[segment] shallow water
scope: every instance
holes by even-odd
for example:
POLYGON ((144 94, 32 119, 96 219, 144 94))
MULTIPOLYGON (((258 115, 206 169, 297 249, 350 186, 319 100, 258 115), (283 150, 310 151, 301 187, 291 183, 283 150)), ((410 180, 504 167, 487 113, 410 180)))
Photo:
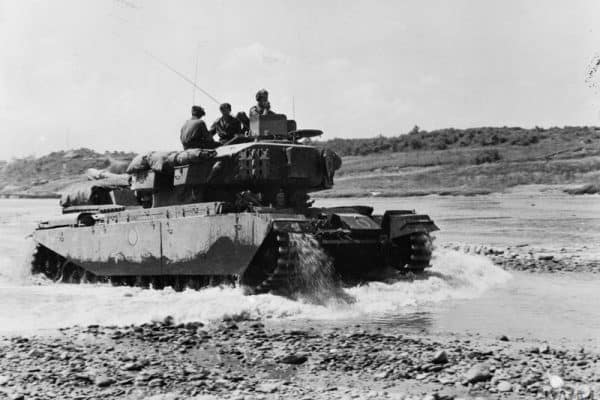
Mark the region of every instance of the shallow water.
MULTIPOLYGON (((225 315, 244 315, 267 318, 277 323, 325 328, 361 324, 379 325, 409 332, 470 332, 492 337, 501 334, 592 346, 600 346, 600 314, 596 311, 600 300, 600 277, 586 274, 534 274, 508 273, 494 266, 487 258, 440 249, 436 250, 432 268, 425 279, 388 284, 374 283, 345 290, 356 300, 351 304, 332 298, 326 306, 288 300, 271 295, 245 296, 237 288, 211 288, 180 293, 98 285, 36 284, 27 271, 33 243, 24 237, 33 229, 36 220, 59 212, 55 200, 0 200, 0 332, 39 331, 74 325, 139 323, 172 315, 179 321, 198 320, 208 321, 221 319, 225 315)), ((586 243, 585 253, 593 257, 600 242, 598 203, 600 198, 591 196, 574 198, 558 195, 532 197, 537 204, 543 204, 543 209, 532 207, 530 194, 510 193, 509 194, 460 198, 431 196, 417 199, 350 199, 319 201, 320 204, 372 204, 376 209, 413 208, 410 204, 418 204, 419 211, 430 213, 444 231, 437 234, 439 242, 451 241, 499 245, 521 244, 525 238, 530 244, 546 248, 568 247, 581 251, 581 243, 586 243)))

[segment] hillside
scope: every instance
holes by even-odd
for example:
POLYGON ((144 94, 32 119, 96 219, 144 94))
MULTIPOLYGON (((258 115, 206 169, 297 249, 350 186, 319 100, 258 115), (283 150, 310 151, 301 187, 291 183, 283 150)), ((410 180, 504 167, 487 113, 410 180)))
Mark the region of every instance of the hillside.
POLYGON ((362 196, 375 194, 381 196, 403 196, 433 194, 475 194, 501 191, 513 186, 531 184, 556 185, 577 185, 596 184, 600 182, 600 127, 572 127, 541 129, 504 128, 445 129, 429 132, 414 129, 410 134, 393 137, 379 137, 368 139, 334 139, 317 144, 333 149, 344 156, 342 169, 338 173, 335 188, 318 194, 321 196, 362 196))
MULTIPOLYGON (((336 176, 336 184, 334 189, 316 194, 320 196, 401 196, 431 194, 472 194, 492 192, 523 184, 584 185, 595 187, 600 183, 600 128, 594 127, 535 128, 529 129, 514 127, 489 127, 465 129, 445 129, 428 132, 415 127, 410 133, 392 137, 380 137, 361 139, 334 139, 313 142, 317 146, 330 148, 343 156, 343 166, 336 176)), ((135 153, 115 152, 98 153, 89 149, 54 152, 38 158, 29 157, 0 163, 0 194, 16 194, 38 196, 54 196, 67 185, 81 179, 88 168, 108 169, 114 172, 122 172, 135 153)))
POLYGON ((106 152, 101 154, 89 149, 82 148, 74 150, 53 152, 38 158, 30 157, 14 159, 9 162, 0 163, 0 194, 14 194, 45 197, 55 197, 60 190, 66 186, 79 180, 86 179, 83 175, 88 168, 108 169, 117 172, 122 172, 129 162, 135 155, 134 153, 118 152, 106 152))

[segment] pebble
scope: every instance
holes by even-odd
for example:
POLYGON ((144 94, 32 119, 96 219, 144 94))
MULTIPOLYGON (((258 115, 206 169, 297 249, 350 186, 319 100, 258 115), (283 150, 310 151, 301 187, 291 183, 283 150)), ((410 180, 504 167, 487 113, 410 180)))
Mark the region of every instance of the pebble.
POLYGON ((279 389, 280 385, 279 383, 262 383, 256 387, 257 392, 268 393, 273 393, 277 391, 279 389))
POLYGON ((290 364, 297 365, 305 363, 308 359, 309 358, 305 355, 301 355, 291 354, 280 359, 280 362, 286 364, 290 364))
POLYGON ((497 390, 500 392, 508 392, 512 390, 512 385, 510 382, 506 381, 500 381, 497 386, 497 390))
POLYGON ((520 344, 524 339, 514 338, 514 343, 480 338, 476 335, 449 337, 400 334, 383 328, 379 330, 356 327, 327 331, 309 330, 288 330, 264 325, 256 321, 235 321, 231 319, 206 325, 162 320, 137 326, 83 328, 65 328, 58 337, 39 337, 7 339, 4 346, 0 343, 0 389, 23 394, 26 398, 49 397, 52 392, 57 399, 114 398, 142 399, 154 395, 166 400, 169 393, 182 399, 210 396, 217 398, 338 398, 367 398, 369 392, 377 393, 374 398, 422 398, 427 395, 435 399, 452 398, 466 391, 462 384, 472 385, 468 391, 490 398, 506 393, 524 398, 533 398, 543 394, 545 384, 550 391, 578 387, 579 383, 600 381, 600 374, 594 367, 600 356, 587 349, 568 350, 542 343, 528 349, 520 344), (561 379, 564 386, 553 384, 544 371, 568 371, 561 379), (34 359, 27 357, 33 348, 42 354, 34 359), (183 345, 189 350, 185 353, 178 352, 183 345), (307 365, 301 368, 290 368, 289 365, 307 365), (443 395, 439 393, 442 388, 451 392, 443 395), (35 386, 36 393, 26 392, 35 386), (118 330, 118 339, 112 338, 118 330))
POLYGON ((547 378, 550 385, 553 389, 558 389, 564 386, 564 381, 560 376, 556 375, 547 374, 547 378))

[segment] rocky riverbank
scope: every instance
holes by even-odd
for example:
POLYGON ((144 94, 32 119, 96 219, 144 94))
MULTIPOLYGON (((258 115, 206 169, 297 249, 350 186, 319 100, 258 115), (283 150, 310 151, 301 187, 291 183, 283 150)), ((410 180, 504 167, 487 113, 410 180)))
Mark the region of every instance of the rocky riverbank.
POLYGON ((600 355, 584 349, 575 350, 559 349, 545 343, 526 343, 523 339, 500 336, 493 340, 472 336, 419 337, 357 326, 320 332, 312 329, 291 330, 258 321, 225 319, 222 323, 205 326, 201 323, 176 324, 170 317, 163 321, 128 327, 73 327, 45 336, 3 338, 0 348, 0 395, 12 399, 105 399, 109 398, 144 399, 211 399, 215 398, 250 399, 292 398, 297 399, 354 399, 373 398, 408 399, 509 398, 530 398, 551 394, 580 392, 584 397, 598 392, 597 384, 600 380, 600 355))
POLYGON ((471 254, 475 254, 485 256, 489 258, 497 265, 507 270, 511 270, 531 272, 577 272, 600 273, 600 260, 594 257, 590 257, 585 246, 575 250, 570 250, 565 248, 558 250, 537 249, 528 245, 521 245, 503 248, 488 246, 476 246, 454 243, 446 243, 441 247, 471 254))

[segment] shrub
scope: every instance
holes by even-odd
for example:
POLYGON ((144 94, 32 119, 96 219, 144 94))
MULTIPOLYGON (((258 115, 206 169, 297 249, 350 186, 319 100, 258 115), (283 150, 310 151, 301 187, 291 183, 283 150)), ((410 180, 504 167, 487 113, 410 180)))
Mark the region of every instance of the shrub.
POLYGON ((487 163, 492 163, 501 160, 501 156, 498 150, 492 149, 494 150, 485 150, 478 153, 475 158, 475 162, 477 165, 487 163))

